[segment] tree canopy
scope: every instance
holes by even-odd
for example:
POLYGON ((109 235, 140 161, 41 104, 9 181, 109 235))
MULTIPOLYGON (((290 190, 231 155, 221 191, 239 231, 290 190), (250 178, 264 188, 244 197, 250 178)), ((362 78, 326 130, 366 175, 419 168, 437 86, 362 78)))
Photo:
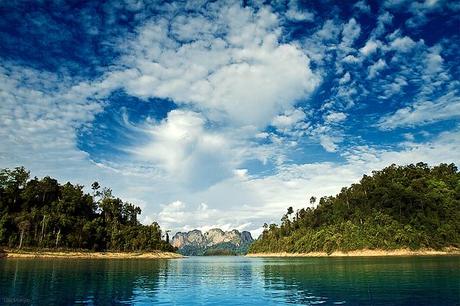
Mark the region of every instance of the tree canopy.
POLYGON ((138 220, 138 216, 142 213, 140 208, 113 196, 110 188, 102 188, 97 181, 92 184, 92 194, 84 192, 84 186, 68 182, 60 185, 57 180, 47 176, 41 179, 36 178, 30 179, 29 172, 22 167, 18 167, 14 169, 0 169, 0 244, 11 247, 58 248, 123 251, 158 250, 164 250, 173 251, 174 249, 170 244, 162 240, 162 232, 159 225, 155 221, 150 225, 142 225, 138 220))
POLYGON ((309 199, 310 207, 300 209, 291 217, 293 210, 289 207, 286 214, 282 217, 280 225, 274 224, 264 226, 264 230, 260 238, 254 242, 249 251, 253 253, 260 252, 304 252, 323 251, 329 253, 336 251, 348 251, 362 249, 386 249, 409 248, 413 249, 426 248, 440 249, 444 247, 460 247, 460 174, 455 164, 442 164, 430 168, 425 162, 403 166, 392 165, 379 171, 374 171, 371 176, 364 175, 360 182, 344 188, 335 196, 322 197, 316 207, 311 207, 316 201, 315 196, 309 199))

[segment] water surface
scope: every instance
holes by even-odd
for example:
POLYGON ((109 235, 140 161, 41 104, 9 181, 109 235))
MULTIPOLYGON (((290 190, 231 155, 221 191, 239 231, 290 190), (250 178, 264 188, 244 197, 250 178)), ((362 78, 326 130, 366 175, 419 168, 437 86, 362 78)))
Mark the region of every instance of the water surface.
POLYGON ((0 304, 69 305, 73 304, 104 305, 110 304, 159 305, 351 305, 460 305, 460 256, 455 256, 421 257, 357 258, 301 258, 289 259, 230 257, 192 257, 181 259, 167 260, 45 259, 0 259, 0 304))

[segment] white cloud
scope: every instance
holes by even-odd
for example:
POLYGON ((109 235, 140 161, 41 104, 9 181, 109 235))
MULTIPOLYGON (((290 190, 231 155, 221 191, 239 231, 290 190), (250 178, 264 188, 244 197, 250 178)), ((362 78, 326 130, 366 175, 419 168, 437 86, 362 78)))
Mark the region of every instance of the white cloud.
POLYGON ((405 139, 409 141, 413 141, 415 140, 415 136, 411 133, 404 133, 403 135, 405 139))
POLYGON ((384 2, 383 6, 391 10, 399 12, 403 12, 410 15, 406 20, 406 26, 411 29, 424 25, 434 13, 447 12, 457 13, 460 9, 459 5, 455 1, 433 0, 414 1, 402 0, 388 0, 384 2))
POLYGON ((332 55, 333 51, 337 48, 337 44, 340 43, 340 35, 342 28, 341 24, 334 20, 326 20, 313 34, 311 37, 306 37, 302 44, 304 51, 313 62, 317 65, 322 66, 328 61, 332 59, 332 55))
POLYGON ((426 23, 428 19, 427 15, 436 11, 440 11, 444 9, 449 9, 451 8, 447 5, 443 8, 447 1, 431 0, 424 0, 426 1, 419 2, 417 1, 410 3, 409 10, 413 15, 412 17, 407 20, 406 24, 410 27, 417 27, 422 25, 426 23))
MULTIPOLYGON (((166 224, 178 222, 182 223, 187 221, 186 219, 186 215, 187 211, 185 211, 186 206, 183 202, 179 201, 175 201, 169 204, 165 205, 164 204, 162 209, 158 215, 163 224, 166 224)), ((197 211, 202 211, 202 210, 198 208, 197 211)))
POLYGON ((211 27, 203 16, 177 16, 174 20, 173 34, 168 29, 168 22, 164 20, 149 22, 138 31, 138 38, 133 42, 124 59, 125 64, 140 71, 140 75, 127 79, 124 85, 129 94, 141 97, 154 97, 170 98, 179 103, 192 105, 204 113, 210 120, 227 122, 236 125, 253 125, 260 128, 264 127, 279 113, 289 108, 299 99, 307 97, 317 86, 320 78, 309 69, 309 59, 296 44, 279 43, 280 33, 277 16, 264 7, 257 12, 236 5, 229 7, 223 6, 206 13, 214 18, 211 27), (193 41, 179 45, 173 40, 174 36, 193 41))
POLYGON ((243 223, 233 217, 231 217, 216 209, 210 209, 206 203, 200 203, 195 207, 178 200, 162 206, 162 210, 158 213, 158 220, 164 229, 172 229, 174 233, 178 231, 189 231, 195 229, 206 231, 213 228, 219 228, 225 231, 232 230, 232 229, 245 230, 252 224, 251 222, 243 223))
POLYGON ((386 32, 386 27, 392 24, 393 19, 393 15, 387 11, 382 12, 377 18, 377 25, 375 29, 371 32, 371 36, 372 38, 376 38, 382 35, 386 32))
POLYGON ((357 57, 353 55, 346 55, 348 56, 344 57, 342 61, 345 63, 352 64, 356 64, 361 62, 360 58, 357 57))
POLYGON ((327 135, 320 135, 319 138, 321 146, 328 152, 334 152, 336 151, 338 147, 336 143, 338 141, 333 136, 327 135))
POLYGON ((344 26, 342 32, 342 45, 350 47, 359 36, 361 32, 361 28, 360 26, 354 18, 351 18, 344 26))
POLYGON ((371 55, 372 54, 377 51, 378 47, 379 47, 380 43, 379 41, 369 40, 368 40, 365 45, 360 50, 361 53, 365 56, 371 55))
MULTIPOLYGON (((197 39, 202 39, 203 37, 212 38, 214 37, 213 33, 216 29, 214 24, 210 20, 203 16, 197 16, 193 18, 190 18, 186 16, 180 15, 173 20, 171 26, 170 34, 173 38, 181 41, 190 42, 197 39)), ((144 32, 143 35, 148 35, 149 33, 144 32)), ((159 39, 167 39, 167 37, 162 37, 159 39)), ((149 44, 149 41, 145 41, 146 44, 149 44)), ((175 46, 175 44, 172 45, 175 46)))
POLYGON ((379 60, 370 66, 369 66, 368 70, 369 72, 368 77, 371 79, 377 76, 381 70, 382 70, 387 67, 385 60, 381 59, 379 59, 379 60))
POLYGON ((352 6, 355 8, 359 10, 360 12, 368 14, 371 13, 371 9, 369 5, 367 4, 365 0, 361 0, 357 2, 352 6))
POLYGON ((460 160, 458 153, 460 146, 460 131, 458 126, 451 131, 440 133, 437 137, 430 141, 419 143, 409 142, 403 144, 400 150, 379 150, 367 147, 361 148, 356 148, 356 151, 346 156, 349 162, 354 165, 361 164, 367 164, 368 169, 380 169, 394 163, 401 165, 415 163, 421 161, 434 165, 441 163, 453 163, 458 164, 460 160))
POLYGON ((163 170, 163 175, 172 181, 176 180, 180 184, 197 188, 205 188, 221 179, 232 175, 231 170, 237 166, 240 157, 234 135, 227 135, 223 132, 212 131, 205 128, 206 121, 201 114, 192 111, 174 110, 169 113, 167 118, 158 124, 144 127, 151 138, 147 144, 132 148, 131 152, 143 161, 148 162, 156 168, 163 170))
POLYGON ((390 44, 390 48, 399 52, 407 53, 408 52, 414 47, 415 47, 416 43, 409 37, 407 36, 403 36, 405 37, 397 37, 393 40, 392 40, 390 44))
POLYGON ((302 10, 299 9, 297 1, 293 0, 290 0, 288 5, 288 9, 285 14, 286 17, 291 20, 298 21, 310 21, 308 22, 314 21, 314 17, 315 17, 313 13, 308 11, 302 10))
MULTIPOLYGON (((102 110, 102 106, 94 101, 89 101, 84 97, 75 96, 71 99, 67 99, 63 94, 71 85, 70 80, 64 77, 60 78, 52 74, 38 71, 24 67, 12 66, 0 66, 0 95, 1 99, 0 116, 0 160, 9 165, 15 160, 32 162, 36 160, 45 159, 59 163, 65 164, 66 160, 80 160, 85 158, 86 154, 75 149, 75 129, 92 121, 95 115, 102 110), (47 91, 55 91, 49 95, 47 91)), ((72 171, 70 164, 67 170, 72 171)))
POLYGON ((345 113, 341 112, 331 112, 324 116, 326 123, 336 123, 344 121, 347 117, 347 116, 345 113))
POLYGON ((454 91, 440 97, 434 101, 427 101, 419 102, 407 107, 402 108, 391 114, 382 118, 378 124, 378 127, 383 130, 389 130, 401 127, 410 127, 427 124, 433 122, 443 120, 458 118, 460 117, 460 98, 454 91))
POLYGON ((350 73, 348 72, 346 72, 339 80, 339 84, 342 85, 348 83, 351 79, 350 73))
MULTIPOLYGON (((75 97, 105 98, 115 89, 123 89, 129 94, 144 99, 155 97, 171 99, 182 107, 193 110, 170 112, 163 122, 148 122, 136 128, 148 134, 149 141, 131 147, 122 149, 132 155, 137 168, 155 168, 156 175, 163 175, 194 188, 204 188, 232 175, 232 171, 248 158, 265 160, 275 155, 282 159, 277 149, 252 146, 251 139, 272 122, 287 129, 290 121, 301 121, 305 115, 301 110, 293 110, 292 106, 300 99, 306 98, 316 87, 321 78, 309 69, 309 58, 296 44, 280 43, 281 30, 277 16, 264 6, 256 11, 248 7, 243 8, 238 4, 214 3, 194 14, 183 15, 175 13, 146 21, 138 30, 133 40, 120 46, 123 53, 118 66, 111 67, 101 78, 92 82, 83 82, 72 87, 64 94, 69 100, 75 97)), ((114 166, 107 161, 102 161, 109 169, 124 168, 123 165, 114 166)))
POLYGON ((286 12, 286 17, 289 19, 297 21, 314 21, 314 14, 310 12, 303 12, 297 11, 291 8, 286 12))
POLYGON ((434 75, 440 73, 443 69, 443 63, 444 61, 440 53, 442 51, 441 50, 440 46, 435 46, 431 48, 430 47, 430 51, 426 56, 426 70, 425 72, 429 75, 434 75))
POLYGON ((389 8, 398 8, 402 6, 403 5, 405 5, 410 1, 406 0, 385 0, 383 4, 384 7, 389 8))
POLYGON ((306 115, 304 111, 300 109, 294 109, 277 116, 273 119, 272 124, 274 126, 281 130, 288 129, 290 129, 294 125, 299 122, 305 119, 306 115))
POLYGON ((405 77, 401 76, 396 76, 392 81, 391 83, 385 84, 381 87, 384 89, 384 96, 382 97, 388 98, 396 94, 400 94, 403 90, 408 84, 408 83, 405 77))
POLYGON ((336 41, 336 40, 341 32, 341 26, 340 26, 333 20, 326 20, 323 24, 321 28, 314 34, 314 39, 316 39, 324 42, 325 41, 336 41))

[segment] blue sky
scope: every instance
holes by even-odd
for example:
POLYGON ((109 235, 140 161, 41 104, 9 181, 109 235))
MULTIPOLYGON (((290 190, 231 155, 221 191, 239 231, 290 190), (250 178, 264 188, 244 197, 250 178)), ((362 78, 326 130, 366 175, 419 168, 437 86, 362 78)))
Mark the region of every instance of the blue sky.
POLYGON ((158 221, 163 227, 174 230, 217 227, 251 230, 256 236, 264 222, 276 222, 288 206, 305 207, 309 197, 334 194, 367 173, 390 164, 460 162, 460 1, 417 1, 394 0, 380 1, 216 1, 126 1, 95 1, 6 1, 0 5, 0 167, 26 166, 37 176, 47 175, 88 185, 95 180, 114 189, 115 194, 141 206, 143 223, 158 221))

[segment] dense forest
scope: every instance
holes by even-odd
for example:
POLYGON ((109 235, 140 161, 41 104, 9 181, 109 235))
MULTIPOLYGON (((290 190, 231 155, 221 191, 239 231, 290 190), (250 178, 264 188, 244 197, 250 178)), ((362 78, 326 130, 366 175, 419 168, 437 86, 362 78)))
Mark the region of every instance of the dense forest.
POLYGON ((170 251, 175 250, 169 243, 161 239, 162 232, 158 224, 142 225, 138 220, 138 216, 141 212, 140 208, 113 196, 111 189, 101 187, 97 182, 92 183, 92 193, 85 193, 83 186, 69 183, 59 184, 57 180, 49 177, 30 179, 29 172, 22 167, 0 170, 0 245, 16 248, 56 248, 121 251, 159 250, 170 251))
POLYGON ((412 249, 427 248, 440 249, 446 247, 460 247, 460 174, 455 164, 441 164, 432 168, 423 162, 404 166, 392 165, 380 171, 374 171, 371 176, 364 175, 360 182, 342 190, 338 195, 321 198, 315 209, 316 197, 310 198, 309 207, 303 208, 295 212, 289 207, 279 226, 275 224, 265 225, 261 237, 251 245, 249 252, 304 252, 323 251, 329 253, 336 251, 347 251, 363 249, 387 249, 408 248, 412 249))

